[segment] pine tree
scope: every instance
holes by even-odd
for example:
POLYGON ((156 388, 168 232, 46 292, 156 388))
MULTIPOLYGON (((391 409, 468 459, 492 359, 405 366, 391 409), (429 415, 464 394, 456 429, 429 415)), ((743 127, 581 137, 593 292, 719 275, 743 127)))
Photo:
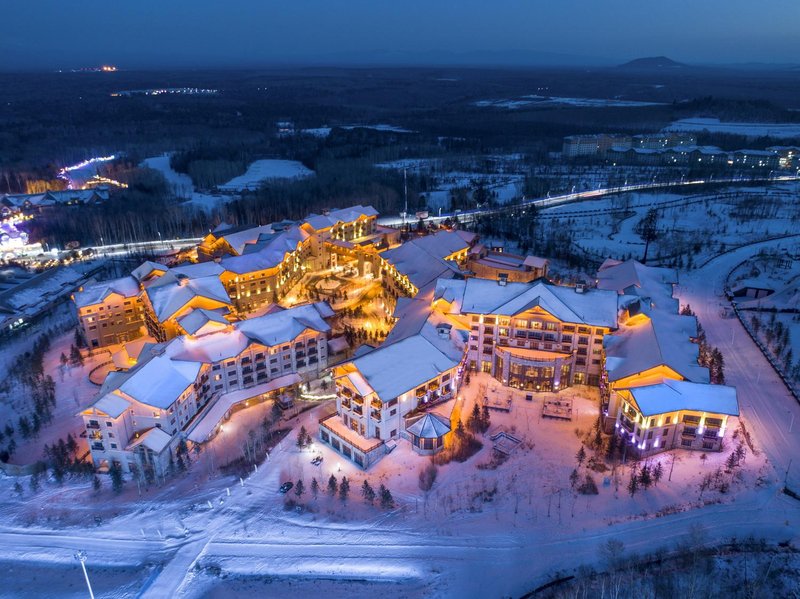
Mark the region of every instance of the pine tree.
POLYGON ((367 480, 365 479, 363 482, 361 492, 364 499, 365 503, 372 505, 376 496, 375 492, 367 480))
POLYGON ((314 499, 316 500, 318 496, 319 492, 319 484, 316 478, 312 478, 311 487, 311 492, 314 499))
POLYGON ((339 486, 339 497, 341 501, 345 502, 348 498, 350 485, 348 480, 346 476, 343 476, 341 482, 339 486))
POLYGON ((632 498, 634 496, 639 487, 639 481, 638 476, 635 470, 632 470, 629 482, 627 488, 632 498))
POLYGON ((38 473, 34 473, 31 477, 29 482, 29 486, 32 492, 35 493, 39 490, 40 486, 40 476, 38 473))
POLYGON ((24 492, 22 486, 19 482, 20 481, 15 481, 13 488, 15 493, 21 498, 24 492))
POLYGON ((579 479, 579 475, 577 469, 573 469, 569 477, 570 483, 572 488, 574 489, 579 479))
POLYGON ((306 438, 308 434, 304 426, 301 426, 297 436, 297 447, 305 447, 307 444, 306 438))
POLYGON ((586 458, 586 453, 583 445, 582 444, 579 450, 576 455, 576 459, 578 463, 578 466, 581 466, 586 458))
POLYGON ((282 411, 280 407, 279 400, 276 398, 273 402, 270 413, 272 422, 273 424, 278 422, 282 416, 282 411))
POLYGON ((68 358, 67 356, 63 351, 60 356, 60 363, 62 367, 66 367, 68 363, 68 358))
POLYGON ((124 483, 123 473, 121 467, 115 461, 109 469, 109 473, 111 477, 113 491, 118 494, 122 491, 124 483))
POLYGON ((482 408, 481 417, 481 432, 484 433, 488 431, 491 425, 491 421, 490 412, 488 406, 484 405, 482 408))
POLYGON ((478 433, 482 427, 480 407, 477 402, 473 404, 473 408, 469 417, 467 421, 467 428, 470 432, 474 433, 478 433))
POLYGON ((657 463, 653 471, 653 483, 657 486, 663 476, 663 468, 661 462, 657 462, 657 463))
POLYGON ((640 472, 639 479, 640 484, 645 490, 649 488, 652 484, 652 478, 650 469, 649 465, 645 464, 642 468, 640 472))
POLYGON ((380 502, 381 508, 386 509, 392 509, 394 506, 394 500, 391 493, 388 488, 381 484, 379 490, 380 502))
POLYGON ((328 481, 328 491, 331 496, 333 496, 336 494, 338 487, 337 479, 332 473, 328 481))
POLYGON ((298 498, 299 499, 304 494, 305 490, 304 483, 302 479, 299 479, 296 484, 295 487, 295 494, 298 498))
POLYGON ((102 486, 100 478, 96 475, 94 475, 92 483, 93 485, 93 489, 95 493, 99 493, 101 489, 102 486))

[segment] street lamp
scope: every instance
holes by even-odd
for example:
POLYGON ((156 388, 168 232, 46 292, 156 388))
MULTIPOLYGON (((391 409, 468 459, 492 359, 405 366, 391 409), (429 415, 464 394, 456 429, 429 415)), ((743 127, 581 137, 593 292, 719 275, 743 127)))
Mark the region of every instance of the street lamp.
POLYGON ((86 551, 80 550, 75 553, 74 557, 80 562, 87 586, 90 598, 91 599, 95 599, 91 585, 89 580, 88 573, 85 564, 87 557, 86 551))

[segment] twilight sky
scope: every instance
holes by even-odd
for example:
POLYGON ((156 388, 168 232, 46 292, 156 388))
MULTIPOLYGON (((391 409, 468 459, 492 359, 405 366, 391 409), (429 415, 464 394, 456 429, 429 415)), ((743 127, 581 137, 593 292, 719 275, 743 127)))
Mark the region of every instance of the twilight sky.
POLYGON ((123 68, 258 66, 288 62, 335 63, 495 63, 609 64, 644 56, 664 55, 689 63, 800 62, 800 0, 672 0, 666 3, 653 0, 103 0, 13 0, 0 3, 0 70, 75 68, 109 62, 123 68))

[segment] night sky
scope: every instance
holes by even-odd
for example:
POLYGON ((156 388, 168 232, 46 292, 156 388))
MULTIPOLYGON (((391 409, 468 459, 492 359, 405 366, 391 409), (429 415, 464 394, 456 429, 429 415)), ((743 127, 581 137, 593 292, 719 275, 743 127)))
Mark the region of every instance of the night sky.
POLYGON ((20 0, 0 3, 0 70, 76 68, 110 62, 124 68, 263 66, 284 63, 350 64, 503 64, 612 64, 638 57, 662 55, 684 62, 703 64, 800 62, 800 0, 674 0, 665 3, 652 0, 336 0, 161 0, 111 1, 20 0))

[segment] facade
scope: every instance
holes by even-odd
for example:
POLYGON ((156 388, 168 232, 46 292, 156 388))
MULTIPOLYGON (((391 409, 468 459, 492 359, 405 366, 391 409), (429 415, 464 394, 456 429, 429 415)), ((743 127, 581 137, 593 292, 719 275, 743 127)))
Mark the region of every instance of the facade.
POLYGON ((732 387, 666 379, 660 383, 617 390, 612 394, 611 415, 614 420, 615 433, 622 439, 626 451, 637 457, 644 457, 676 447, 704 451, 721 451, 730 416, 738 416, 739 412, 736 390, 732 387))
POLYGON ((152 465, 156 474, 162 473, 170 454, 164 450, 175 447, 181 438, 202 442, 212 435, 220 421, 235 403, 260 397, 281 387, 319 376, 320 370, 327 367, 327 339, 330 328, 325 319, 333 315, 326 304, 308 304, 225 326, 200 326, 194 333, 179 336, 167 342, 149 344, 142 348, 133 366, 128 369, 109 373, 92 405, 82 412, 93 461, 102 470, 117 461, 125 472, 137 472, 152 465), (135 443, 146 434, 149 439, 165 439, 161 433, 152 433, 155 428, 170 437, 167 443, 135 443), (154 459, 154 463, 140 461, 145 457, 154 459), (199 426, 204 434, 192 435, 199 426), (209 422, 209 415, 217 421, 209 422))
POLYGON ((460 316, 470 328, 469 342, 466 359, 468 368, 490 373, 504 384, 526 389, 549 391, 576 384, 599 385, 602 369, 602 345, 604 337, 617 327, 618 296, 615 292, 556 286, 541 280, 529 284, 511 283, 504 285, 486 279, 469 279, 465 281, 439 280, 434 297, 434 306, 446 313, 460 316))
POLYGON ((133 271, 131 277, 101 283, 75 298, 80 325, 92 348, 131 340, 146 333, 162 343, 184 333, 179 321, 194 310, 214 311, 232 321, 242 318, 280 302, 309 270, 330 267, 335 250, 359 255, 363 273, 377 261, 373 243, 383 243, 389 235, 376 225, 377 212, 371 207, 355 206, 323 215, 313 215, 300 225, 290 221, 243 229, 219 228, 202 239, 193 253, 198 262, 170 268, 151 262, 145 262, 133 271), (117 289, 116 295, 108 292, 109 288, 117 289), (346 245, 351 249, 343 249, 335 244, 346 245), (125 293, 120 300, 120 290, 125 293))
POLYGON ((78 320, 88 347, 92 349, 131 341, 143 335, 145 321, 143 304, 138 281, 132 276, 120 278, 84 286, 72 296, 77 310, 78 320))
POLYGON ((457 392, 462 370, 462 359, 464 352, 464 331, 453 326, 444 317, 428 311, 406 337, 387 339, 385 344, 367 354, 334 369, 336 385, 336 413, 320 421, 320 439, 337 451, 363 468, 367 468, 386 454, 401 437, 409 440, 422 451, 440 450, 446 432, 435 440, 425 441, 413 426, 428 409, 454 398, 457 392))

